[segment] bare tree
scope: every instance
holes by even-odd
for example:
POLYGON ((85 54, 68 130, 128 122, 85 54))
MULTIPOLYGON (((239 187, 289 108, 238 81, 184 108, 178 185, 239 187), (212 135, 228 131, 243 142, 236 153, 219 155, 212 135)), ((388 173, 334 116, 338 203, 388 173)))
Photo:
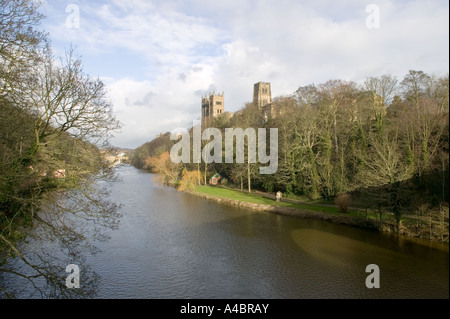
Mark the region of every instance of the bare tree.
POLYGON ((381 134, 371 134, 369 142, 371 146, 370 153, 365 164, 366 168, 364 175, 364 182, 366 187, 374 187, 376 192, 372 194, 372 200, 376 201, 379 208, 383 206, 393 213, 399 227, 401 222, 403 211, 403 202, 405 201, 400 184, 406 181, 412 177, 414 172, 410 166, 405 165, 405 155, 402 151, 402 146, 396 130, 394 130, 381 134))
POLYGON ((402 82, 400 83, 403 88, 403 93, 405 98, 410 101, 416 106, 419 105, 420 97, 424 95, 426 91, 426 89, 429 85, 431 80, 430 76, 422 71, 410 70, 408 74, 404 78, 402 82))
POLYGON ((435 101, 439 107, 442 112, 449 112, 449 75, 441 77, 431 76, 430 80, 429 85, 426 90, 427 92, 427 97, 435 101))
POLYGON ((37 11, 40 5, 39 1, 25 0, 0 0, 0 95, 4 95, 20 79, 25 78, 23 74, 27 67, 31 66, 38 57, 37 53, 41 45, 47 43, 47 37, 46 33, 38 30, 37 28, 44 16, 37 11))
POLYGON ((380 77, 370 77, 364 81, 364 88, 369 91, 373 92, 381 98, 381 103, 384 105, 388 105, 391 101, 396 92, 398 83, 396 77, 389 75, 383 75, 380 77))
POLYGON ((65 59, 58 63, 48 51, 44 53, 43 61, 32 68, 28 81, 23 83, 21 89, 15 93, 15 98, 23 101, 26 109, 37 117, 34 124, 35 136, 35 147, 39 148, 43 142, 47 142, 53 138, 57 138, 61 133, 66 132, 76 139, 87 140, 96 143, 107 140, 110 136, 111 132, 118 129, 120 125, 112 113, 112 106, 107 99, 105 86, 100 79, 94 79, 84 73, 81 59, 71 50, 66 54, 65 59))
POLYGON ((315 105, 318 103, 319 99, 319 92, 317 88, 314 84, 311 84, 306 86, 300 87, 296 90, 295 95, 297 102, 300 106, 307 105, 315 105))

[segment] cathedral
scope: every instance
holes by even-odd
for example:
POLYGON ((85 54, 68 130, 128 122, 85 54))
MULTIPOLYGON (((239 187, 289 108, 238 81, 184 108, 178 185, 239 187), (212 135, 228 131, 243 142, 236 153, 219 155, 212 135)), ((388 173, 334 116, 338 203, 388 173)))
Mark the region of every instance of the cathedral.
MULTIPOLYGON (((202 97, 201 102, 201 107, 202 121, 209 120, 214 118, 225 112, 224 97, 224 93, 220 94, 213 93, 206 96, 202 97)), ((258 108, 261 112, 261 113, 266 119, 271 111, 272 100, 271 95, 271 87, 270 83, 266 82, 259 82, 254 84, 253 97, 253 103, 258 106, 258 108)))

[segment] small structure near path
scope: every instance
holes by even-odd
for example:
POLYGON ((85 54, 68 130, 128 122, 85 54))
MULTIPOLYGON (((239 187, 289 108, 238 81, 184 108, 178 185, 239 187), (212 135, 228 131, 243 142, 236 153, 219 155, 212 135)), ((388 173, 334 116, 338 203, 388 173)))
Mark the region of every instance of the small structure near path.
POLYGON ((282 198, 282 194, 279 190, 276 194, 276 201, 279 202, 280 202, 282 198))

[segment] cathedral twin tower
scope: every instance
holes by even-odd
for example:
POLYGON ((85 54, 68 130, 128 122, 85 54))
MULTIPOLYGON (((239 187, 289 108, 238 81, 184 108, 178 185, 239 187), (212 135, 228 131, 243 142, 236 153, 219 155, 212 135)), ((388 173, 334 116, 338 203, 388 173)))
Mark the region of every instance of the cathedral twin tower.
POLYGON ((258 106, 258 109, 261 110, 267 105, 272 103, 271 94, 271 87, 270 83, 266 82, 259 82, 255 84, 254 83, 253 99, 253 103, 258 106))
MULTIPOLYGON (((202 120, 209 119, 216 117, 224 112, 224 93, 218 94, 213 93, 206 97, 202 97, 201 112, 202 116, 202 120)), ((270 83, 264 82, 259 82, 254 84, 253 99, 253 103, 261 110, 266 106, 272 103, 271 94, 271 88, 270 83)))

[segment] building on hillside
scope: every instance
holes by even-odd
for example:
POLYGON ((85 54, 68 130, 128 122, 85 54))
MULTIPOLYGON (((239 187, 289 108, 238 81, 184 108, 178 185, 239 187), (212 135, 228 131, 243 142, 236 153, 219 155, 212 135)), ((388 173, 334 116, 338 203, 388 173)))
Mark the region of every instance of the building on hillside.
POLYGON ((202 120, 211 119, 223 113, 224 113, 224 93, 220 94, 215 94, 215 92, 212 93, 214 94, 209 94, 209 96, 202 97, 201 109, 202 115, 202 120))
POLYGON ((271 84, 267 82, 259 82, 255 84, 254 83, 253 99, 253 103, 259 107, 257 108, 261 111, 265 106, 270 104, 272 103, 271 94, 271 84))
MULTIPOLYGON (((261 116, 266 122, 268 118, 276 117, 276 111, 272 105, 271 88, 271 84, 268 82, 259 82, 254 84, 253 97, 253 102, 258 108, 261 114, 261 116)), ((202 97, 201 102, 201 111, 202 125, 208 126, 215 122, 211 121, 218 116, 225 113, 224 97, 224 93, 220 94, 213 93, 202 97)), ((228 116, 232 116, 232 113, 228 113, 228 116)), ((239 115, 239 111, 235 113, 239 115)))
POLYGON ((271 84, 268 82, 259 82, 254 84, 253 98, 253 102, 258 108, 261 114, 261 116, 266 122, 270 118, 276 117, 276 111, 272 102, 271 91, 271 84))

